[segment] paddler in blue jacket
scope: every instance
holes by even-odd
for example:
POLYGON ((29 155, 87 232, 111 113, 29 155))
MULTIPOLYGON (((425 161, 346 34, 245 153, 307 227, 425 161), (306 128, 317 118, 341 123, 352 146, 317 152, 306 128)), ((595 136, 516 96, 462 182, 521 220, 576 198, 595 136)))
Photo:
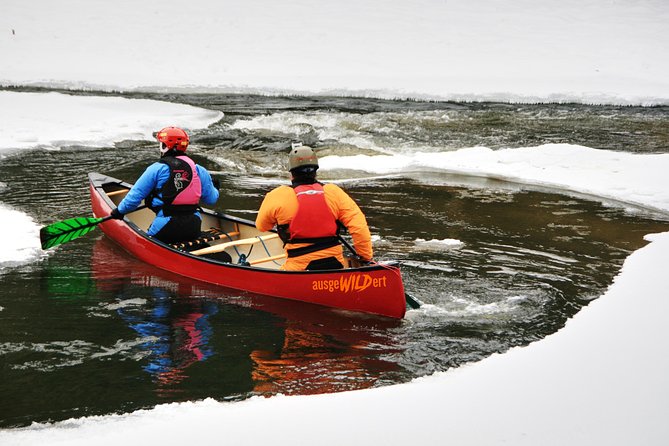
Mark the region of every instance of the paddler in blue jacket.
POLYGON ((143 200, 157 215, 147 231, 148 235, 170 244, 196 239, 201 234, 201 219, 198 207, 200 201, 208 205, 214 205, 219 198, 218 184, 215 185, 208 171, 203 167, 194 163, 185 153, 189 143, 189 136, 183 129, 175 127, 165 127, 155 135, 160 143, 161 160, 150 165, 140 177, 125 197, 111 213, 112 218, 123 219, 124 215, 136 209, 143 200))

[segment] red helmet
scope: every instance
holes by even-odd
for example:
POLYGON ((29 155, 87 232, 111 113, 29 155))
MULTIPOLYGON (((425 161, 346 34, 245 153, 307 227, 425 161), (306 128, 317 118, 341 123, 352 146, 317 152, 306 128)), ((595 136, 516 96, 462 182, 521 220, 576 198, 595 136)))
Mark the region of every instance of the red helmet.
POLYGON ((161 147, 165 146, 168 150, 175 149, 182 152, 186 151, 189 144, 189 136, 183 129, 176 127, 166 127, 157 132, 156 139, 161 142, 161 147))

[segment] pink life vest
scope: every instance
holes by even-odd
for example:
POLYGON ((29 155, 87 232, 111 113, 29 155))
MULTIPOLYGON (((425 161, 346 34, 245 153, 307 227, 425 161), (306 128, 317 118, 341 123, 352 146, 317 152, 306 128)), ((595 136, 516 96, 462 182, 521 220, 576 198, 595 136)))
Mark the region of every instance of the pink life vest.
POLYGON ((195 211, 200 200, 202 192, 201 182, 197 172, 195 163, 187 156, 179 156, 175 157, 167 156, 159 160, 163 163, 168 165, 170 169, 170 175, 161 189, 161 197, 164 204, 163 208, 163 212, 167 215, 174 213, 195 211))

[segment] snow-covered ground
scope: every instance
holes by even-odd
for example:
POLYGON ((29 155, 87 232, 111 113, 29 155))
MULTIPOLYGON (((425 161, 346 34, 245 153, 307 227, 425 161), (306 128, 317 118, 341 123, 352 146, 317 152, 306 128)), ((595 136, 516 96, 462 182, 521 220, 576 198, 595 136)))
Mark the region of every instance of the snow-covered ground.
POLYGON ((410 0, 294 0, 279 2, 267 0, 117 0, 112 3, 102 0, 3 0, 0 12, 0 84, 34 84, 105 88, 175 88, 228 91, 320 92, 351 93, 390 97, 405 96, 455 99, 645 103, 667 103, 669 99, 668 59, 669 41, 666 37, 669 9, 665 0, 410 0))
MULTIPOLYGON (((73 87, 192 89, 226 91, 331 91, 382 96, 516 100, 564 100, 643 104, 669 104, 669 40, 664 38, 669 20, 669 4, 664 1, 546 0, 504 2, 492 0, 354 1, 153 1, 3 0, 0 12, 0 85, 33 84, 73 87)), ((669 233, 646 236, 651 243, 630 256, 607 293, 577 314, 562 330, 536 343, 470 365, 398 386, 330 395, 258 398, 239 403, 197 402, 168 405, 124 415, 85 418, 49 425, 0 431, 0 445, 101 445, 222 441, 231 444, 384 444, 391 445, 449 443, 461 445, 665 445, 669 439, 669 383, 669 338, 664 327, 668 307, 666 266, 669 262, 669 233)), ((528 182, 669 211, 669 155, 635 155, 565 145, 494 151, 481 148, 389 158, 378 157, 372 165, 389 172, 404 163, 448 166, 451 171, 528 182)), ((3 148, 26 149, 69 141, 92 142, 102 119, 118 130, 105 139, 145 138, 166 120, 191 128, 208 126, 217 116, 190 107, 114 98, 79 98, 60 95, 0 92, 0 131, 3 148), (67 134, 59 132, 63 121, 71 124, 67 134), (48 111, 58 102, 57 115, 48 111), (95 109, 95 119, 86 118, 95 109)), ((38 222, 27 223, 24 213, 0 206, 2 225, 19 226, 27 238, 11 243, 4 265, 39 259, 38 222)), ((324 168, 356 164, 354 159, 323 158, 324 168)), ((421 317, 417 309, 409 317, 421 317)))
POLYGON ((20 93, 5 91, 0 93, 0 129, 3 136, 0 140, 0 153, 5 149, 20 149, 40 147, 48 149, 73 144, 92 146, 107 146, 112 141, 121 141, 125 139, 152 139, 152 133, 165 126, 165 122, 179 122, 184 128, 195 128, 205 126, 219 120, 223 113, 200 109, 186 105, 147 100, 133 100, 116 97, 112 97, 102 100, 98 97, 84 96, 71 96, 55 93, 44 94, 30 93, 20 93))

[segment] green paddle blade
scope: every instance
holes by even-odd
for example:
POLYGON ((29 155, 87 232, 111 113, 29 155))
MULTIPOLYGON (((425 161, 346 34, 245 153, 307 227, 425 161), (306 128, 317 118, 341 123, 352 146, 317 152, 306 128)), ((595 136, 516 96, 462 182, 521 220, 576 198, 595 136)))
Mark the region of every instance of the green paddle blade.
POLYGON ((40 235, 41 247, 45 250, 73 240, 86 234, 96 228, 98 224, 105 220, 104 218, 75 217, 70 219, 58 222, 41 228, 40 235))
POLYGON ((405 296, 406 302, 410 308, 415 309, 417 309, 421 307, 422 303, 421 301, 407 293, 405 293, 405 296))

